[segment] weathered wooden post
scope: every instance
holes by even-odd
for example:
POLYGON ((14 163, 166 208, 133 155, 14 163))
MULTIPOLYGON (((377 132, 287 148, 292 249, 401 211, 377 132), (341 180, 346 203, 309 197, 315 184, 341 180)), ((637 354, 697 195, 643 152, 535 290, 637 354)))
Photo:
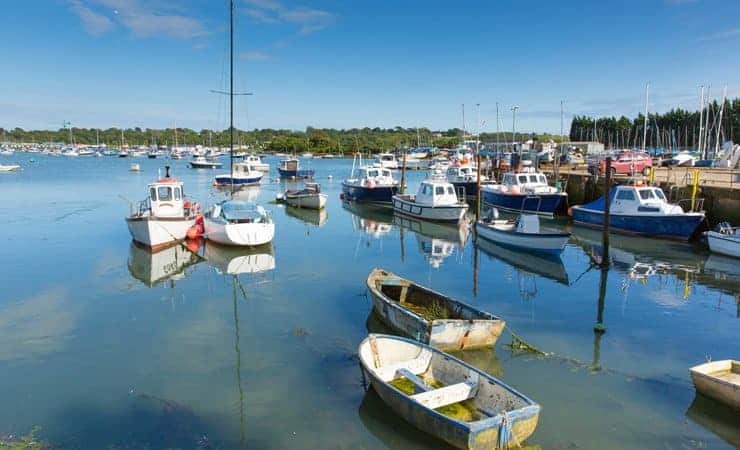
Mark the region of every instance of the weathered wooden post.
POLYGON ((603 223, 602 246, 603 247, 601 264, 602 269, 608 269, 610 264, 609 259, 609 237, 610 215, 610 204, 611 200, 610 196, 611 184, 611 157, 607 157, 605 167, 605 178, 604 185, 605 183, 604 199, 605 201, 604 206, 603 223))
POLYGON ((603 322, 603 312, 605 303, 605 299, 607 283, 608 267, 605 267, 602 265, 600 276, 600 280, 598 302, 597 317, 596 322, 594 326, 594 332, 598 334, 603 334, 606 330, 605 326, 603 322))

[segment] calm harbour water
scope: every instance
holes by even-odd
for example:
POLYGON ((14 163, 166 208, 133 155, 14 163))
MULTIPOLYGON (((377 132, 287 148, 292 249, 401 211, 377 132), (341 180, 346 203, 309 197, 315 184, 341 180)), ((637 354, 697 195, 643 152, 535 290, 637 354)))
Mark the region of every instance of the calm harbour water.
MULTIPOLYGON (((709 254, 700 247, 649 239, 613 237, 602 315, 606 331, 602 336, 593 332, 599 310, 600 270, 589 270, 590 254, 599 255, 600 233, 571 226, 574 236, 560 260, 543 259, 488 245, 477 251, 469 231, 400 219, 377 209, 343 207, 338 195, 352 163, 347 160, 310 160, 329 202, 325 213, 297 210, 270 203, 286 183, 267 182, 243 195, 260 200, 274 215, 277 235, 271 247, 254 250, 199 249, 209 260, 199 260, 180 250, 153 256, 132 245, 124 220, 130 201, 139 201, 160 167, 171 163, 174 175, 185 181, 185 191, 207 206, 217 199, 211 187, 214 171, 188 169, 185 161, 136 159, 144 171, 130 174, 131 158, 62 158, 18 154, 0 161, 17 161, 25 167, 21 173, 0 174, 0 223, 3 290, 0 299, 0 435, 25 433, 38 425, 39 437, 62 448, 251 448, 404 449, 447 448, 441 443, 411 428, 363 386, 355 349, 368 332, 377 330, 364 282, 372 267, 382 267, 504 317, 510 330, 555 357, 547 358, 510 352, 510 334, 503 334, 494 351, 474 351, 458 355, 504 380, 543 406, 539 427, 528 443, 547 449, 723 449, 740 448, 739 415, 694 394, 687 368, 706 360, 740 357, 739 262, 709 254)), ((414 192, 423 173, 408 173, 410 190, 414 192)))

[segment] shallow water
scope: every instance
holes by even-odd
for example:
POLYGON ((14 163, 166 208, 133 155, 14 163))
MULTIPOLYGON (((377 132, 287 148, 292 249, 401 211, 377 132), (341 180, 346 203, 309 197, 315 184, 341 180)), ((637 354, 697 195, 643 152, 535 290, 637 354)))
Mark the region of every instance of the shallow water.
MULTIPOLYGON (((270 203, 286 183, 267 182, 243 195, 257 199, 273 213, 277 227, 273 246, 246 252, 207 246, 199 251, 208 261, 175 250, 153 256, 132 245, 123 219, 131 201, 139 201, 159 168, 171 163, 174 175, 184 180, 186 192, 207 206, 219 197, 210 189, 214 171, 187 169, 185 161, 138 159, 142 173, 128 173, 132 158, 61 158, 20 154, 2 159, 21 162, 23 172, 0 175, 3 294, 0 298, 0 434, 23 434, 39 425, 41 438, 62 448, 336 448, 444 448, 443 444, 409 427, 371 391, 364 391, 355 348, 368 332, 382 329, 370 315, 371 304, 365 293, 365 278, 373 267, 382 267, 504 317, 510 330, 555 358, 510 352, 510 334, 504 333, 495 350, 466 352, 457 355, 502 379, 543 405, 540 424, 528 444, 561 449, 740 448, 740 426, 735 413, 694 393, 687 369, 707 359, 738 358, 740 269, 737 261, 708 254, 702 247, 638 238, 613 237, 604 301, 599 312, 600 270, 589 269, 591 258, 600 256, 600 233, 573 226, 574 237, 560 259, 543 259, 484 244, 478 250, 469 231, 397 218, 385 211, 343 206, 338 197, 351 160, 310 160, 329 202, 325 213, 297 210, 270 203), (603 334, 593 332, 599 315, 607 331, 603 334)), ((408 173, 410 189, 415 192, 422 173, 408 173)))

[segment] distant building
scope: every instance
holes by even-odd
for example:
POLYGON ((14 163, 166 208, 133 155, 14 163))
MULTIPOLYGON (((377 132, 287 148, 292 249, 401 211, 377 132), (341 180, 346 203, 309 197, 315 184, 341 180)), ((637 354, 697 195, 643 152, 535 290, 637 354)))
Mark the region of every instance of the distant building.
POLYGON ((560 144, 560 153, 565 154, 570 149, 576 148, 580 150, 581 153, 588 155, 600 155, 606 153, 604 144, 599 142, 593 141, 576 141, 574 142, 565 142, 560 144))

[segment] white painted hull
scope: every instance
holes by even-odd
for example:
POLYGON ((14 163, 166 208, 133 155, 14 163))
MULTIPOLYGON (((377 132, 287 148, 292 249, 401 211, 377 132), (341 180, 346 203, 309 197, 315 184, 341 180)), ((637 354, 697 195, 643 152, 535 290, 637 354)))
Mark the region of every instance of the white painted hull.
POLYGON ((177 279, 183 276, 182 273, 187 267, 200 262, 199 258, 182 245, 173 245, 159 251, 155 252, 132 241, 129 254, 128 265, 130 273, 137 279, 148 286, 153 286, 162 281, 169 279, 177 279))
POLYGON ((267 246, 248 249, 240 249, 233 247, 226 247, 210 242, 206 244, 204 254, 206 259, 209 264, 217 269, 222 273, 233 275, 248 273, 259 273, 269 271, 275 269, 275 259, 273 255, 271 246, 267 246))
POLYGON ((709 247, 711 251, 717 253, 737 258, 740 258, 740 236, 723 234, 713 231, 706 232, 709 247))
POLYGON ((0 165, 0 172, 9 172, 16 171, 20 169, 20 166, 18 165, 0 165))
POLYGON ((509 247, 514 247, 530 251, 554 254, 560 254, 563 250, 569 238, 569 235, 554 234, 551 236, 544 234, 522 233, 498 230, 492 226, 478 222, 475 224, 478 236, 493 242, 509 247))
POLYGON ((270 168, 269 164, 263 163, 251 163, 254 169, 261 172, 265 173, 269 172, 270 168))
POLYGON ((143 218, 127 218, 126 220, 131 236, 135 241, 147 246, 155 248, 185 239, 189 228, 195 224, 195 218, 168 219, 164 219, 145 217, 143 218))
POLYGON ((463 203, 447 206, 440 206, 422 205, 399 196, 393 196, 393 206, 394 212, 400 214, 424 220, 447 222, 453 222, 457 223, 461 221, 465 214, 468 208, 467 204, 463 203))
POLYGON ((305 195, 289 196, 285 195, 285 200, 287 204, 295 207, 311 209, 324 209, 327 199, 328 198, 326 194, 307 194, 305 195))
POLYGON ((274 223, 229 223, 222 220, 205 217, 204 224, 206 238, 219 244, 237 246, 256 246, 265 244, 271 242, 274 236, 275 228, 274 223))

